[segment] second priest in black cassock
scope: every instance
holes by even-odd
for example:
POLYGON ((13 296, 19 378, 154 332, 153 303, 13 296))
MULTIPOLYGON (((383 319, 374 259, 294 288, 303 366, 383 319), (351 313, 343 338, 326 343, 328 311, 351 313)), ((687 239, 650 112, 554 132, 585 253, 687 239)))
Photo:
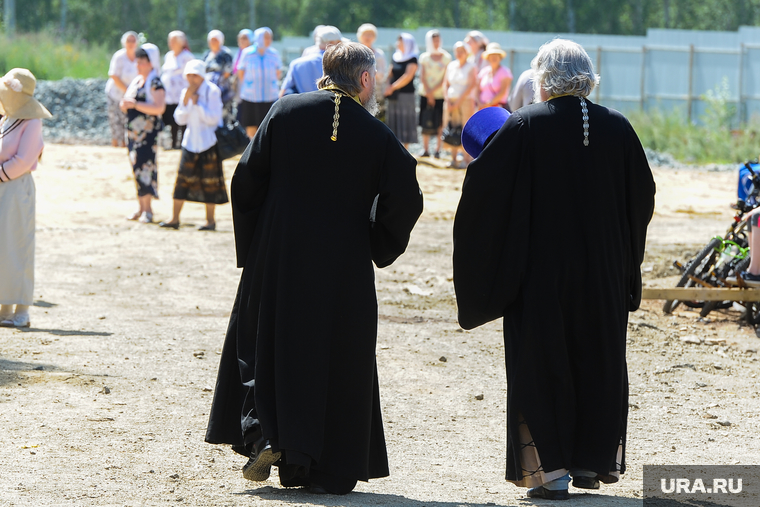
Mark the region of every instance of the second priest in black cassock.
POLYGON ((601 482, 612 483, 625 471, 628 383, 625 350, 628 312, 638 309, 641 296, 640 265, 643 259, 647 226, 653 214, 655 185, 642 147, 631 125, 620 113, 592 103, 587 97, 597 82, 590 59, 581 46, 559 38, 542 47, 532 64, 542 102, 521 108, 510 117, 468 169, 454 225, 454 280, 461 326, 467 330, 503 316, 507 379, 507 481, 529 488, 528 497, 567 499, 570 476, 575 487, 597 489, 601 482))
POLYGON ((243 155, 232 179, 231 194, 238 265, 243 271, 222 354, 220 368, 206 438, 209 443, 226 443, 250 458, 242 471, 247 480, 266 481, 272 464, 279 466, 280 482, 285 486, 306 486, 315 491, 342 494, 351 491, 357 482, 389 475, 382 423, 376 364, 377 308, 373 264, 385 268, 406 250, 411 231, 422 211, 422 196, 415 176, 416 162, 386 126, 367 112, 374 107, 375 65, 373 52, 359 43, 341 43, 328 48, 323 58, 324 75, 316 92, 285 97, 276 102, 243 155))

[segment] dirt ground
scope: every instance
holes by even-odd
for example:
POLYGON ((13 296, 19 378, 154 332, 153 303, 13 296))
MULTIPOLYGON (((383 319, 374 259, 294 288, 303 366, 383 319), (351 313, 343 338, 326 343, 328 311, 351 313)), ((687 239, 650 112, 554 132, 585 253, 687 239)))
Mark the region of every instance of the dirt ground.
MULTIPOLYGON (((30 330, 0 329, 0 505, 150 506, 154 505, 229 506, 371 505, 438 506, 544 505, 505 481, 505 375, 500 321, 469 332, 458 328, 451 275, 452 221, 464 172, 420 165, 417 174, 427 202, 406 254, 388 269, 376 270, 380 320, 377 352, 391 477, 360 484, 346 497, 321 496, 279 488, 276 472, 265 485, 245 481, 240 471, 245 460, 223 447, 202 442, 224 335, 240 272, 235 267, 230 205, 218 207, 218 232, 197 232, 204 219, 202 205, 186 204, 179 232, 123 220, 135 208, 134 185, 124 149, 49 145, 36 175, 38 212, 35 303, 30 330)), ((699 314, 680 307, 673 316, 662 315, 660 301, 646 301, 629 322, 630 415, 627 472, 619 483, 591 492, 571 488, 570 506, 640 506, 643 464, 757 464, 760 457, 760 400, 757 392, 758 344, 753 330, 740 324, 738 310, 711 313, 709 321, 698 321, 699 314)), ((729 224, 737 179, 734 173, 656 168, 657 204, 644 265, 647 286, 673 286, 677 278, 671 260, 684 259, 729 224)), ((179 152, 159 153, 161 199, 154 206, 157 219, 168 219, 179 152)), ((228 179, 233 173, 235 162, 224 163, 228 179)))

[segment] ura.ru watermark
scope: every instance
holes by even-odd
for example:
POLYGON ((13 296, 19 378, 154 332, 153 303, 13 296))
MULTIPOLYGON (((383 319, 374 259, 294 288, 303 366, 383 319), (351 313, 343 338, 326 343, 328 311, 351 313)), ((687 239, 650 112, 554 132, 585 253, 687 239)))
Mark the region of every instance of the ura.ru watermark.
POLYGON ((737 494, 742 492, 742 478, 716 478, 704 480, 700 477, 693 480, 686 478, 660 478, 660 488, 662 492, 667 494, 710 493, 737 494))

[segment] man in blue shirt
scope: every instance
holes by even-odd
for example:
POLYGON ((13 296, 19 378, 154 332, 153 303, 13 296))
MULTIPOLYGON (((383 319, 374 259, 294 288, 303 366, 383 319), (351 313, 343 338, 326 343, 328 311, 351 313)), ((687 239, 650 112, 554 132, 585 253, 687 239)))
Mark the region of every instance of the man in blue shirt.
POLYGON ((317 40, 319 47, 319 51, 297 58, 291 62, 286 76, 282 84, 280 92, 280 97, 285 95, 310 92, 317 90, 317 80, 322 77, 323 73, 322 64, 323 55, 327 46, 341 42, 342 37, 341 33, 336 27, 328 25, 320 28, 317 32, 317 40))

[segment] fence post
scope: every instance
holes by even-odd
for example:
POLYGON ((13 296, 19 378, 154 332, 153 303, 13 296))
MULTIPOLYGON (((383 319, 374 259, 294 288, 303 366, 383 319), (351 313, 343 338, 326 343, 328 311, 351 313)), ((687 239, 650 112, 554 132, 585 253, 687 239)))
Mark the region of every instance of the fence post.
POLYGON ((692 119, 692 111, 693 89, 693 68, 694 60, 695 48, 693 44, 691 44, 689 50, 688 80, 687 112, 688 123, 691 123, 692 119))
POLYGON ((514 65, 515 57, 516 52, 514 48, 510 50, 509 67, 511 71, 516 72, 514 65))
MULTIPOLYGON (((601 78, 601 73, 602 51, 602 47, 597 45, 596 66, 596 72, 601 78)), ((598 105, 600 102, 600 87, 601 86, 597 85, 595 95, 595 101, 598 105)))
POLYGON ((15 0, 4 0, 4 26, 6 35, 11 36, 15 34, 16 25, 15 6, 15 0))
POLYGON ((647 46, 642 46, 642 57, 641 70, 640 93, 640 108, 642 112, 645 110, 646 101, 645 86, 646 88, 645 74, 646 66, 647 50, 647 46))
POLYGON ((738 82, 738 107, 739 119, 740 125, 746 121, 746 111, 744 101, 744 88, 743 84, 744 66, 744 61, 745 45, 743 41, 740 45, 739 63, 738 82))
POLYGON ((67 0, 61 0, 60 24, 60 31, 62 35, 66 33, 67 17, 67 0))
POLYGON ((249 0, 249 26, 251 29, 255 29, 256 25, 255 6, 255 0, 249 0))

